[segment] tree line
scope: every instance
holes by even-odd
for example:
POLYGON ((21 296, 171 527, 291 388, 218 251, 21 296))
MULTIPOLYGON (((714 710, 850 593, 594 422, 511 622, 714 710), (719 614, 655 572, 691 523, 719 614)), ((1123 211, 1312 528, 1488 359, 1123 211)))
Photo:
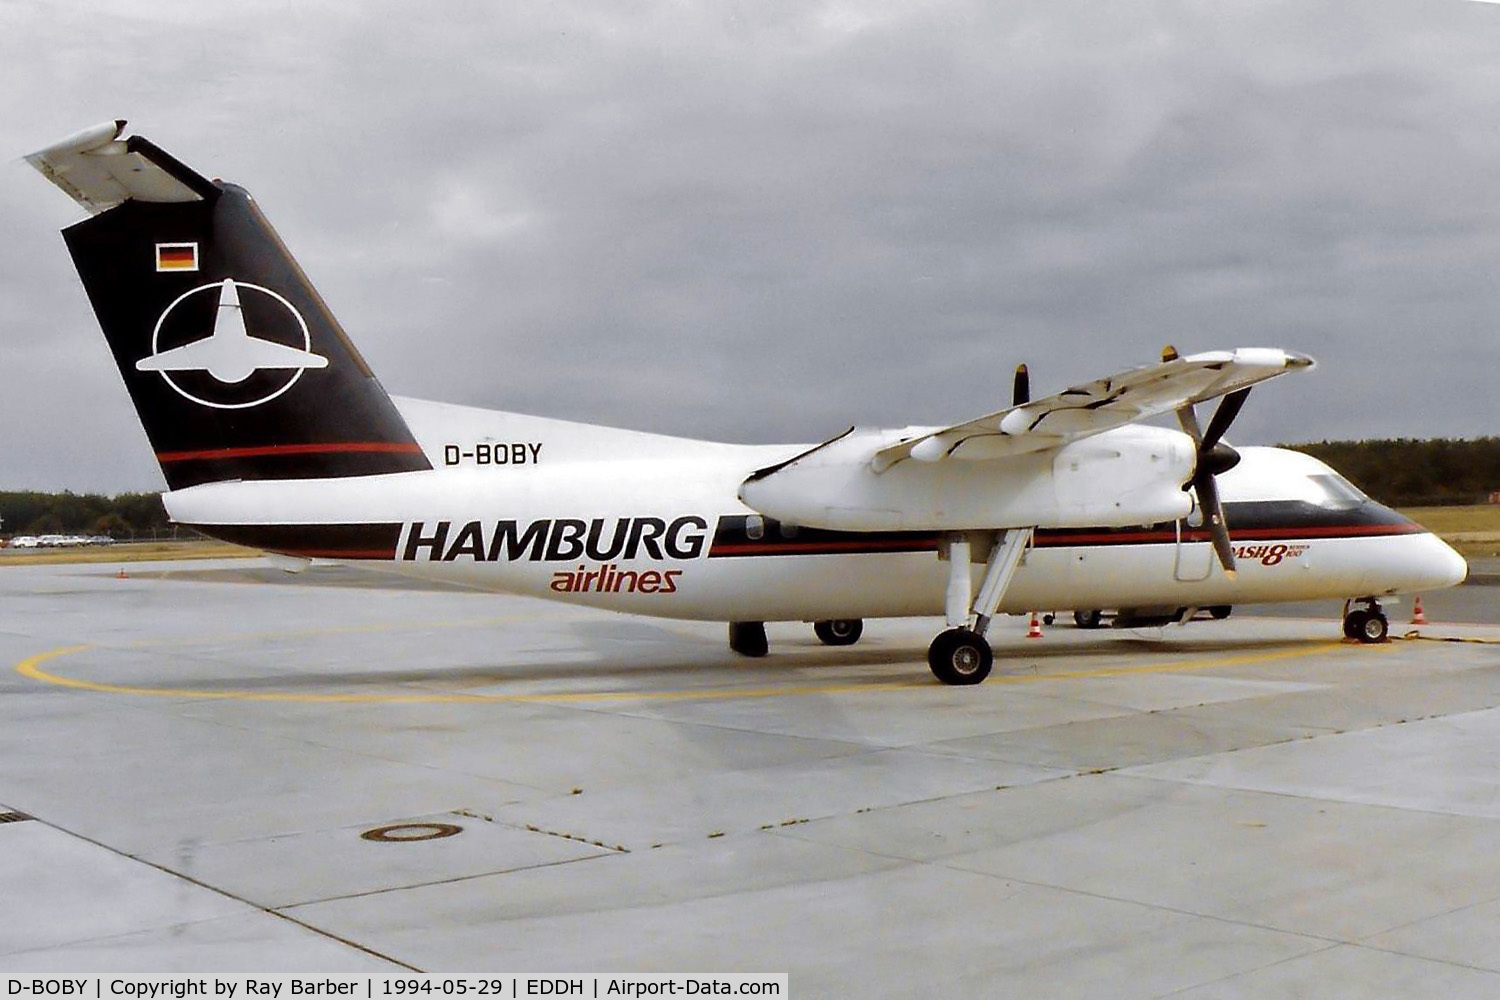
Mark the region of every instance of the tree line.
POLYGON ((1330 441, 1285 445, 1326 462, 1377 500, 1398 507, 1478 504, 1486 502, 1489 496, 1500 489, 1500 436, 1469 439, 1330 441))
POLYGON ((159 495, 154 493, 123 493, 112 496, 66 492, 11 491, 0 493, 0 536, 55 534, 77 534, 108 535, 118 540, 165 537, 173 537, 175 527, 169 520, 159 495))
MULTIPOLYGON (((1328 441, 1283 446, 1307 453, 1328 463, 1377 500, 1392 506, 1466 505, 1486 502, 1489 495, 1500 489, 1500 436, 1471 439, 1328 441)), ((0 493, 0 536, 76 533, 109 535, 117 539, 171 537, 175 532, 157 493, 124 493, 113 495, 16 491, 0 493)))

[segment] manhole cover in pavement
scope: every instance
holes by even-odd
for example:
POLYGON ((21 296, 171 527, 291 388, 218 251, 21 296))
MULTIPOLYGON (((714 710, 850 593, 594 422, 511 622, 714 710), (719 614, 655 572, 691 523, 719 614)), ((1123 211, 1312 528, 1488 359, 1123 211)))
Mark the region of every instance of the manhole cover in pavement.
POLYGON ((384 826, 365 831, 360 835, 362 839, 379 842, 410 842, 440 839, 456 835, 462 832, 462 827, 453 824, 441 823, 409 823, 384 826))

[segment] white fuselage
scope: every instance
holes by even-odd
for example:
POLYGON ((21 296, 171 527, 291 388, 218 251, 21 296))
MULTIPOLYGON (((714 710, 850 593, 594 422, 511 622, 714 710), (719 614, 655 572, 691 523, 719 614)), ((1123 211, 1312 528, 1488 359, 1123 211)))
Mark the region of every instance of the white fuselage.
MULTIPOLYGON (((804 451, 806 446, 742 446, 703 442, 411 400, 396 400, 435 469, 381 476, 215 483, 167 493, 164 498, 172 517, 216 535, 299 557, 357 560, 405 574, 649 615, 704 620, 809 620, 941 614, 948 576, 941 533, 926 531, 847 532, 794 527, 761 517, 739 500, 738 490, 748 474, 804 451)), ((1241 465, 1220 477, 1240 572, 1231 580, 1217 566, 1206 538, 1187 521, 1038 532, 999 610, 1175 607, 1357 597, 1434 589, 1458 583, 1467 571, 1462 559, 1435 536, 1374 503, 1328 492, 1334 473, 1311 457, 1273 448, 1243 448, 1241 465)), ((1173 430, 1133 427, 1128 433, 1175 435, 1173 430)), ((985 567, 973 564, 976 585, 985 567)))

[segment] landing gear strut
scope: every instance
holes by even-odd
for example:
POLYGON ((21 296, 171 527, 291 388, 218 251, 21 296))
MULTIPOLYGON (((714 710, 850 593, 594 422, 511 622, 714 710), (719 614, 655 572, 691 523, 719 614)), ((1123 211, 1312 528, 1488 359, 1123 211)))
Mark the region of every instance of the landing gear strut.
POLYGON ((1388 638, 1389 622, 1375 597, 1359 599, 1366 606, 1362 608, 1352 607, 1354 601, 1346 602, 1343 623, 1344 635, 1366 644, 1384 643, 1388 638))
POLYGON ((933 674, 944 684, 965 685, 978 684, 988 676, 993 666, 993 651, 984 636, 989 624, 1015 574, 1025 550, 1033 535, 1033 529, 1009 530, 996 539, 987 561, 985 574, 977 596, 971 595, 970 556, 970 537, 965 534, 956 534, 948 539, 949 571, 946 606, 946 616, 950 628, 936 637, 929 648, 928 661, 933 674))

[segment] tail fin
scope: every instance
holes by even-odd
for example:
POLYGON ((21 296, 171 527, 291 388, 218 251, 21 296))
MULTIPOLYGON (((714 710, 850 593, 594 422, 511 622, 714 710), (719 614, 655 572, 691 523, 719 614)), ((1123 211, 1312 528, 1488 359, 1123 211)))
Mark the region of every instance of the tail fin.
POLYGON ((139 136, 120 140, 123 120, 91 129, 26 158, 94 215, 62 232, 170 489, 221 480, 343 477, 429 469, 430 464, 397 409, 247 192, 235 185, 207 180, 139 136))

